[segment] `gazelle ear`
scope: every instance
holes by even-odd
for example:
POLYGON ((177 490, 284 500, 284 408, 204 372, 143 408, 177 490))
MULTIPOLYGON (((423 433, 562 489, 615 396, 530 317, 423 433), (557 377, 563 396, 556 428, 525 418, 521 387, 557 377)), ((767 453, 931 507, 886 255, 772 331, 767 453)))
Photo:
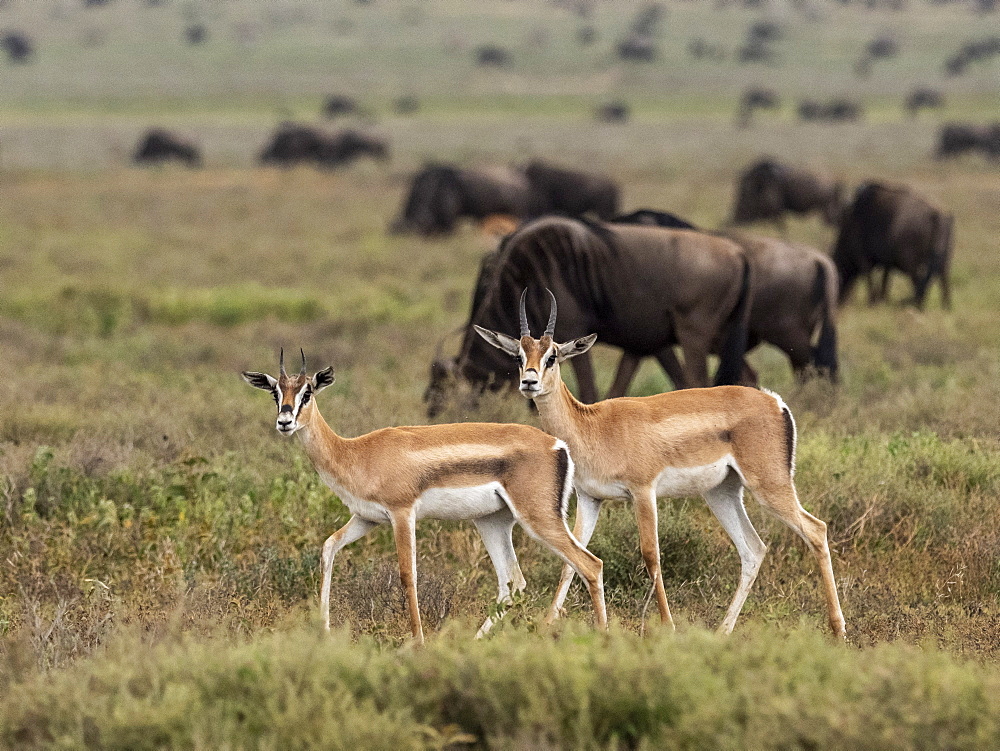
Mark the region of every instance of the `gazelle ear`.
POLYGON ((558 361, 561 362, 586 352, 593 346, 597 338, 597 334, 592 334, 571 341, 566 343, 557 345, 558 361))
POLYGON ((335 382, 334 368, 328 367, 314 374, 311 382, 313 391, 318 392, 335 382))
POLYGON ((507 335, 497 332, 490 331, 476 325, 472 325, 476 332, 490 344, 498 348, 515 357, 519 357, 520 345, 519 341, 507 335))
POLYGON ((257 388, 268 391, 273 391, 277 385, 277 380, 267 374, 256 372, 243 372, 242 377, 248 384, 257 388))

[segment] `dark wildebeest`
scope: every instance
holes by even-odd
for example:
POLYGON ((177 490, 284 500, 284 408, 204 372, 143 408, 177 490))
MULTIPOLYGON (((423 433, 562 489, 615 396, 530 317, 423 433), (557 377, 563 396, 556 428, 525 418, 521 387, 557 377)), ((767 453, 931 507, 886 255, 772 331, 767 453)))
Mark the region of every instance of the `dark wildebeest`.
POLYGON ((303 163, 310 163, 326 167, 344 166, 360 156, 369 156, 376 159, 387 159, 388 147, 384 140, 349 129, 331 135, 311 126, 285 122, 280 126, 260 156, 261 163, 288 166, 303 163))
POLYGON ((322 108, 322 114, 328 118, 333 118, 356 113, 360 110, 357 103, 352 97, 345 95, 331 95, 326 98, 322 108))
POLYGON ((843 184, 819 176, 805 170, 780 163, 770 159, 764 159, 747 168, 738 180, 734 205, 730 222, 735 226, 758 221, 772 221, 785 231, 784 212, 803 215, 817 210, 826 223, 833 226, 839 219, 842 208, 843 184))
MULTIPOLYGON (((560 217, 542 217, 521 227, 483 260, 459 356, 451 360, 436 359, 431 368, 431 381, 424 395, 430 417, 440 412, 455 381, 463 380, 478 390, 497 390, 513 384, 518 365, 484 342, 474 331, 472 324, 495 330, 516 330, 518 323, 511 317, 524 287, 537 291, 549 286, 559 299, 560 319, 555 335, 566 340, 596 332, 601 341, 637 357, 656 356, 677 387, 709 385, 707 357, 710 352, 721 353, 715 383, 734 383, 740 378, 751 294, 751 271, 743 251, 733 241, 687 230, 595 223, 560 217), (672 347, 680 345, 685 363, 680 367, 672 347)), ((591 361, 587 356, 574 365, 582 401, 593 402, 598 398, 591 361)), ((529 294, 532 316, 543 316, 541 295, 529 294)))
POLYGON ((853 202, 845 212, 833 254, 840 276, 842 302, 848 298, 858 277, 865 276, 868 282, 870 304, 887 297, 891 269, 898 269, 910 278, 914 287, 914 300, 918 308, 922 309, 929 284, 935 278, 940 279, 943 307, 951 307, 949 275, 952 245, 953 217, 927 201, 909 187, 870 182, 858 188, 853 202), (878 268, 884 272, 877 290, 872 274, 878 268))
POLYGON ((608 219, 618 212, 620 189, 614 181, 603 175, 568 169, 535 159, 524 168, 524 173, 530 183, 539 208, 547 212, 576 216, 592 212, 602 219, 608 219))
POLYGON ((696 226, 671 213, 652 209, 639 209, 627 214, 616 216, 609 221, 616 224, 629 224, 678 229, 697 229, 696 226))
POLYGON ((608 123, 624 123, 629 119, 631 112, 631 108, 627 103, 618 101, 604 104, 596 108, 595 112, 595 116, 598 121, 608 123))
POLYGON ((737 113, 736 122, 739 127, 746 127, 750 125, 754 112, 759 109, 778 109, 780 105, 780 96, 771 89, 751 88, 745 90, 741 98, 737 113))
POLYGON ((32 56, 34 49, 30 39, 24 34, 16 32, 9 32, 0 37, 0 46, 6 53, 10 62, 15 63, 26 63, 32 56))
POLYGON ((927 87, 916 87, 910 92, 905 102, 905 107, 911 117, 915 117, 924 109, 941 109, 944 105, 944 97, 938 90, 927 87))
POLYGON ((174 160, 182 162, 191 167, 201 166, 201 158, 199 150, 196 145, 164 129, 155 128, 149 130, 140 141, 138 146, 132 157, 133 162, 137 164, 148 164, 157 165, 174 160))
POLYGON ((863 107, 856 102, 843 98, 834 98, 825 103, 813 100, 803 100, 798 107, 798 114, 801 120, 812 121, 843 122, 859 120, 863 113, 863 107))
POLYGON ((989 125, 976 125, 965 123, 947 123, 942 126, 939 136, 939 142, 935 156, 940 159, 956 157, 969 152, 980 152, 989 157, 1000 157, 1000 122, 989 125))
POLYGON ((393 222, 389 230, 395 233, 410 232, 426 236, 452 232, 459 219, 465 217, 479 220, 498 214, 526 218, 534 214, 536 204, 530 183, 521 171, 505 167, 463 169, 450 165, 430 164, 414 176, 400 217, 393 222))
POLYGON ((475 56, 477 64, 482 66, 501 67, 509 67, 512 63, 512 56, 510 52, 504 48, 497 45, 489 44, 478 47, 475 51, 475 56))
MULTIPOLYGON (((749 260, 753 282, 753 294, 749 311, 747 353, 761 343, 769 343, 784 352, 800 380, 813 372, 836 381, 838 374, 836 323, 838 296, 838 270, 828 256, 808 246, 738 233, 722 234, 740 245, 749 260)), ((616 222, 646 224, 650 226, 674 227, 679 222, 690 225, 669 213, 649 210, 642 210, 617 218, 616 222)), ((606 398, 624 396, 639 363, 639 358, 623 353, 614 387, 606 398)), ((746 385, 757 385, 757 374, 744 359, 741 382, 746 385)))

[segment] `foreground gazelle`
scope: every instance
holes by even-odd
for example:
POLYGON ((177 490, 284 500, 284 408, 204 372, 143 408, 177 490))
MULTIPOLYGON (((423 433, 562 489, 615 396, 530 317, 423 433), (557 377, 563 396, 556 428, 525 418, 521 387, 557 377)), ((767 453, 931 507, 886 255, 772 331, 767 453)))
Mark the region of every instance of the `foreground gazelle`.
MULTIPOLYGON (((511 534, 515 521, 554 552, 586 581, 593 601, 597 626, 607 628, 601 561, 577 542, 566 525, 565 513, 575 470, 565 443, 533 427, 508 424, 455 424, 385 428, 351 439, 341 438, 331 429, 318 410, 313 396, 335 381, 332 367, 307 378, 304 352, 300 374, 288 376, 281 355, 279 378, 256 372, 243 372, 242 377, 251 385, 271 393, 278 407, 277 430, 285 436, 297 433, 319 475, 353 513, 348 523, 326 540, 322 552, 321 612, 325 628, 329 630, 329 601, 334 554, 386 521, 392 525, 399 561, 401 581, 407 597, 412 635, 419 644, 423 639, 416 589, 415 521, 422 518, 473 520, 497 572, 500 604, 509 601, 511 585, 517 591, 526 586, 512 544, 511 534)), ((486 633, 495 621, 488 617, 478 635, 486 633)))
MULTIPOLYGON (((830 625, 837 636, 844 636, 845 625, 832 568, 825 523, 802 509, 793 482, 796 434, 792 415, 782 400, 772 393, 739 386, 689 389, 645 397, 612 399, 588 405, 575 399, 561 379, 559 363, 587 351, 597 338, 594 334, 560 345, 553 340, 557 307, 552 291, 549 325, 539 340, 530 336, 522 293, 520 311, 521 339, 475 327, 487 341, 520 360, 520 392, 536 404, 544 429, 568 443, 576 465, 575 484, 578 502, 574 534, 586 546, 593 533, 603 499, 631 498, 638 523, 641 551, 653 584, 662 621, 673 625, 662 581, 657 532, 657 498, 700 493, 737 548, 741 561, 741 579, 719 631, 731 633, 767 549, 751 523, 743 503, 743 487, 748 488, 761 505, 801 536, 817 559, 825 589, 830 625)), ((557 618, 573 576, 565 569, 548 619, 557 618)))

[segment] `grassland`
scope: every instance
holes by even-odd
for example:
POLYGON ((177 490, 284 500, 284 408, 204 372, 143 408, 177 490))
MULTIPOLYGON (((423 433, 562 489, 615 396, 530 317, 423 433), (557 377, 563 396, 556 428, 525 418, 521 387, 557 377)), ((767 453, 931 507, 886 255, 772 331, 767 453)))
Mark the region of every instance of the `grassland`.
MULTIPOLYGON (((10 0, 0 19, 37 37, 37 61, 3 70, 0 101, 0 746, 105 748, 516 747, 995 747, 999 645, 1000 347, 996 335, 1000 277, 1000 168, 974 158, 943 164, 930 159, 939 119, 995 119, 1000 100, 995 63, 945 80, 940 61, 982 27, 967 7, 916 4, 902 13, 817 4, 818 21, 788 9, 716 8, 705 2, 670 4, 660 62, 644 66, 615 61, 612 43, 638 4, 599 3, 586 21, 554 3, 528 2, 322 3, 318 2, 146 4, 122 0, 100 9, 10 0), (941 311, 935 294, 924 314, 898 303, 909 291, 898 281, 892 306, 845 306, 841 317, 842 385, 796 384, 776 351, 752 355, 765 385, 784 394, 801 429, 797 483, 805 506, 828 522, 850 640, 846 647, 828 642, 814 564, 791 533, 749 508, 770 549, 733 640, 711 637, 736 584, 739 559, 699 499, 663 503, 660 520, 665 579, 680 634, 642 624, 647 587, 629 509, 609 508, 591 547, 605 562, 612 635, 591 635, 585 594, 572 590, 567 627, 548 631, 538 622, 558 575, 558 562, 525 537, 515 539, 530 586, 494 640, 467 643, 495 592, 492 570, 472 528, 427 522, 418 529, 421 604, 432 641, 424 652, 397 651, 408 632, 387 530, 375 533, 339 555, 334 576, 334 638, 314 636, 319 546, 348 517, 293 443, 274 433, 271 401, 239 381, 239 370, 275 370, 278 347, 304 347, 312 366, 335 365, 338 383, 319 398, 323 414, 345 436, 425 420, 420 398, 437 338, 463 321, 480 256, 493 244, 469 226, 450 239, 427 241, 386 235, 412 169, 428 157, 505 162, 536 154, 609 172, 623 182, 626 207, 665 207, 709 227, 725 219, 737 168, 768 152, 857 183, 872 176, 907 182, 956 213, 955 309, 941 311), (260 170, 252 162, 276 122, 287 115, 315 122, 323 93, 360 96, 394 146, 390 167, 362 163, 341 172, 260 170), (687 59, 684 45, 695 34, 734 48, 751 21, 777 17, 787 28, 774 68, 687 59), (141 171, 126 166, 127 151, 148 124, 172 125, 203 143, 206 168, 141 171), (791 114, 797 97, 844 92, 864 98, 870 112, 864 123, 800 126, 791 114), (785 96, 783 109, 743 131, 732 126, 736 95, 748 84, 771 85, 785 96), (897 32, 903 53, 857 80, 852 61, 876 29, 897 32), (947 110, 911 121, 901 111, 902 94, 917 82, 943 88, 947 110), (470 49, 486 41, 505 41, 516 54, 510 71, 476 70, 470 49), (633 102, 635 119, 621 127, 592 122, 592 106, 613 97, 633 102), (179 39, 190 18, 205 23, 212 36, 203 48, 186 48, 179 39), (389 114, 393 97, 417 93, 424 108, 411 118, 389 114), (597 45, 579 48, 574 32, 588 22, 601 31, 597 45)), ((518 397, 489 400, 474 412, 455 407, 440 419, 534 421, 518 397)), ((812 219, 791 221, 790 235, 826 249, 832 231, 812 219)), ((656 393, 667 383, 647 364, 633 393, 656 393)), ((599 378, 610 381, 613 353, 600 351, 599 378)))

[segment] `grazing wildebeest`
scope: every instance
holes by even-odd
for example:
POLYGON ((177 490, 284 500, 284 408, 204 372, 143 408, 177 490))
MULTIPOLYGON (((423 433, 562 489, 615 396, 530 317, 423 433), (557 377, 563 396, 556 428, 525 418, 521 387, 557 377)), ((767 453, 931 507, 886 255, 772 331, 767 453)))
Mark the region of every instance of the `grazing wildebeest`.
POLYGON ((951 307, 949 275, 952 245, 953 216, 933 205, 907 186, 869 182, 859 187, 852 203, 845 212, 833 254, 840 276, 842 303, 848 298, 858 277, 864 275, 868 282, 870 304, 886 298, 890 272, 895 268, 910 277, 914 287, 914 300, 918 308, 922 309, 929 284, 936 278, 940 279, 943 307, 951 307), (877 289, 872 274, 878 268, 884 273, 877 289))
POLYGON ((148 164, 157 165, 174 160, 182 162, 191 167, 201 166, 201 158, 199 150, 196 145, 164 129, 155 128, 149 130, 140 141, 138 146, 132 157, 133 162, 137 164, 148 164))
POLYGON ((905 102, 905 107, 911 117, 916 117, 922 109, 941 109, 944 105, 944 97, 938 90, 927 87, 917 87, 912 89, 905 102))
POLYGON ((535 214, 535 199, 530 183, 521 171, 505 167, 463 169, 452 165, 430 164, 414 176, 400 217, 393 222, 389 230, 395 233, 410 232, 426 236, 452 232, 459 219, 464 217, 480 220, 492 215, 502 214, 522 218, 535 214))
POLYGON ((203 24, 192 24, 187 27, 184 34, 186 42, 191 45, 198 45, 204 43, 208 37, 208 30, 203 24))
POLYGON ((940 159, 956 157, 966 153, 980 152, 989 157, 1000 157, 1000 122, 987 125, 977 125, 966 123, 947 123, 941 127, 938 145, 935 156, 940 159))
MULTIPOLYGON (((836 327, 838 295, 838 270, 828 256, 809 246, 739 233, 722 233, 741 246, 750 264, 753 286, 748 323, 747 353, 762 343, 770 344, 784 352, 800 380, 814 373, 836 381, 838 374, 836 327)), ((618 367, 618 377, 607 398, 624 396, 641 359, 625 352, 618 367)), ((643 210, 614 220, 626 223, 642 223, 655 226, 671 226, 680 219, 669 213, 643 210)), ((756 386, 757 374, 744 359, 740 383, 756 386)))
POLYGON ((331 135, 311 126, 286 122, 280 126, 260 156, 261 163, 289 166, 301 163, 311 163, 326 167, 344 166, 360 156, 369 156, 376 159, 386 159, 388 155, 388 146, 384 140, 349 129, 331 135))
POLYGON ((482 66, 501 67, 509 67, 512 63, 512 56, 510 52, 504 48, 497 45, 489 44, 478 47, 475 52, 476 63, 482 66))
POLYGON ((759 109, 776 109, 780 107, 780 98, 777 93, 769 89, 752 88, 745 90, 741 98, 737 113, 736 122, 739 127, 746 127, 750 125, 754 112, 759 109))
POLYGON ((325 101, 322 108, 322 114, 328 118, 333 118, 356 113, 359 109, 356 101, 350 96, 337 94, 328 96, 325 101))
POLYGON ((843 98, 835 98, 825 102, 820 102, 813 100, 803 100, 798 107, 798 114, 800 119, 808 121, 845 122, 858 120, 863 114, 863 107, 856 102, 843 98))
POLYGON ((629 119, 631 112, 631 106, 624 102, 617 101, 604 104, 596 108, 595 113, 596 119, 601 122, 612 123, 624 123, 629 119))
POLYGON ((842 184, 814 174, 803 169, 783 164, 771 159, 762 159, 746 169, 739 178, 731 220, 731 224, 738 225, 759 221, 773 221, 784 231, 784 212, 803 215, 817 210, 831 227, 838 221, 842 208, 842 184))
POLYGON ((602 219, 610 219, 618 210, 620 190, 613 180, 603 175, 564 168, 535 159, 526 166, 524 173, 531 185, 540 209, 549 212, 573 216, 577 216, 592 212, 602 219))
MULTIPOLYGON (((451 360, 436 359, 431 368, 431 381, 424 395, 430 417, 440 412, 455 381, 461 379, 480 389, 498 390, 513 384, 518 365, 485 343, 475 332, 471 324, 498 330, 518 327, 512 312, 524 287, 538 291, 547 286, 559 296, 561 316, 556 335, 564 340, 596 332, 603 342, 637 357, 656 356, 678 387, 709 385, 706 357, 711 352, 721 353, 715 383, 734 383, 740 378, 751 295, 751 274, 748 261, 736 242, 688 230, 594 223, 563 217, 544 217, 523 225, 483 260, 459 356, 451 360), (685 358, 681 367, 671 347, 679 345, 685 358)), ((591 361, 587 356, 575 364, 581 400, 591 403, 598 398, 591 361)), ((542 315, 542 295, 529 295, 532 315, 542 315)))
POLYGON ((25 34, 16 32, 9 32, 0 37, 0 46, 6 53, 10 62, 15 63, 26 63, 32 56, 34 48, 30 40, 25 34))

